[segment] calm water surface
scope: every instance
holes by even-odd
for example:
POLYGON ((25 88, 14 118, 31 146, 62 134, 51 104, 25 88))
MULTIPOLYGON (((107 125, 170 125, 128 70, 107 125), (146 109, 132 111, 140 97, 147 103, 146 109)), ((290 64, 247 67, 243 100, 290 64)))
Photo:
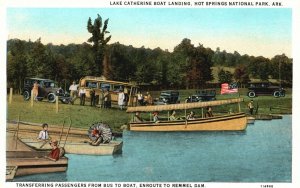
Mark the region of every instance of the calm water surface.
POLYGON ((174 182, 178 181, 183 182, 291 182, 292 156, 292 116, 284 116, 282 120, 262 121, 256 121, 254 125, 249 125, 246 131, 242 132, 167 132, 163 133, 131 132, 125 132, 123 136, 123 151, 122 155, 106 156, 69 155, 69 166, 67 172, 63 173, 56 173, 18 177, 14 181, 77 181, 133 182, 174 182))

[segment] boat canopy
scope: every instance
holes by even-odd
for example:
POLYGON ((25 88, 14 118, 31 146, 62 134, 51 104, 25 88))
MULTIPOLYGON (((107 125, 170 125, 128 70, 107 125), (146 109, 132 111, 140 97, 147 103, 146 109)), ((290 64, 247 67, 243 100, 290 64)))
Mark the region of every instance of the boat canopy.
POLYGON ((216 106, 228 104, 238 103, 243 101, 245 99, 241 98, 233 98, 235 99, 218 100, 214 101, 200 102, 188 103, 172 104, 164 105, 146 106, 128 107, 126 112, 130 113, 137 112, 156 112, 161 111, 180 110, 190 109, 201 108, 211 106, 216 106))

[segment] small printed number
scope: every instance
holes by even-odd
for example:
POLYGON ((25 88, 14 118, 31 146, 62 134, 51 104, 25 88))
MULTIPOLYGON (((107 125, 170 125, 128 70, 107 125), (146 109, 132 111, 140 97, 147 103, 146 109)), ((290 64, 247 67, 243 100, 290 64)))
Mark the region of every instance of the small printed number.
POLYGON ((264 188, 273 188, 273 185, 262 185, 259 187, 264 188))

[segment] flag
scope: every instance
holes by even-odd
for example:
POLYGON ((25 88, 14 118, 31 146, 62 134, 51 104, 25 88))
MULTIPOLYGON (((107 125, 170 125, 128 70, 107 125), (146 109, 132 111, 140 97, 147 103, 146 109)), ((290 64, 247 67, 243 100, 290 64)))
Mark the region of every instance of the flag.
POLYGON ((227 84, 229 83, 225 83, 221 84, 221 94, 233 93, 237 93, 238 91, 238 87, 237 83, 227 84))

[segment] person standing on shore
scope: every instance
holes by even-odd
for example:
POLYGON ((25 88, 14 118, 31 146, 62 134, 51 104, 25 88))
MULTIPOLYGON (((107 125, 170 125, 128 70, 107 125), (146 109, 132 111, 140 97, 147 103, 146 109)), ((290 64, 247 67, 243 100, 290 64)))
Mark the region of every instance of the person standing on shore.
POLYGON ((38 99, 38 90, 39 86, 36 80, 33 85, 32 93, 35 101, 39 100, 38 99))
POLYGON ((252 99, 248 104, 247 106, 248 106, 249 111, 250 115, 253 115, 254 106, 253 101, 252 99))
POLYGON ((78 93, 78 83, 77 85, 75 81, 73 81, 73 83, 69 88, 71 99, 70 103, 73 104, 75 103, 73 102, 77 99, 78 93))
POLYGON ((121 90, 118 95, 118 103, 120 110, 123 110, 125 102, 125 95, 123 91, 124 90, 121 90))
POLYGON ((79 91, 80 99, 80 105, 84 106, 85 104, 86 90, 86 89, 82 87, 82 89, 81 87, 79 91))

